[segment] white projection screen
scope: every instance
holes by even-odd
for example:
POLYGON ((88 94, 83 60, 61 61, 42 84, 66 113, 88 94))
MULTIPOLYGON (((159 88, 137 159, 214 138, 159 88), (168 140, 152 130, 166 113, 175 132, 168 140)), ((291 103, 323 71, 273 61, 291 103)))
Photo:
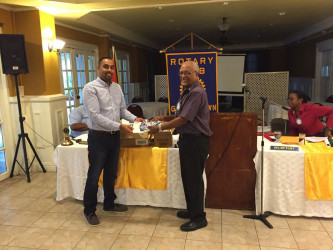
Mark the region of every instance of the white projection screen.
POLYGON ((241 93, 242 91, 244 67, 245 54, 237 54, 231 55, 225 54, 227 55, 219 55, 217 64, 218 70, 218 90, 219 94, 237 93, 241 93))

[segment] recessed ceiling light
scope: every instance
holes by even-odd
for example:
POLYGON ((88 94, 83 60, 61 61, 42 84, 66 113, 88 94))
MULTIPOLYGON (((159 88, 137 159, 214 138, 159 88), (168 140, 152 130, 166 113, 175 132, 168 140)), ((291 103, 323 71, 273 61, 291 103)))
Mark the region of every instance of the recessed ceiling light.
POLYGON ((282 16, 286 14, 286 12, 279 12, 279 15, 282 16))
POLYGON ((169 19, 168 22, 170 23, 174 23, 175 21, 175 19, 169 19))
POLYGON ((162 6, 158 6, 157 8, 156 6, 156 9, 161 10, 164 8, 162 6))
POLYGON ((222 5, 224 6, 228 6, 229 4, 229 2, 223 2, 222 5))

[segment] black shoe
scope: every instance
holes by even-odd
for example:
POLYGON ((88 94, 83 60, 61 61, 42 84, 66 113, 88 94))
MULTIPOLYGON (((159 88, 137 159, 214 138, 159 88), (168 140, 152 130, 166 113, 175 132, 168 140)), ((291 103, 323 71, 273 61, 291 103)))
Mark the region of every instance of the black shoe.
POLYGON ((180 227, 181 230, 184 231, 188 232, 189 231, 194 231, 201 228, 206 227, 208 223, 206 219, 203 220, 198 222, 191 221, 183 224, 180 227))
POLYGON ((87 215, 84 213, 85 218, 88 224, 92 225, 93 226, 97 226, 100 222, 96 214, 94 213, 96 212, 94 212, 90 213, 89 215, 87 215))
POLYGON ((118 204, 114 204, 114 207, 112 208, 103 208, 104 211, 111 211, 120 213, 124 213, 124 212, 128 211, 128 209, 126 205, 118 204))
POLYGON ((189 215, 188 211, 186 210, 182 210, 184 211, 178 211, 177 213, 177 217, 184 219, 186 219, 190 218, 189 215))

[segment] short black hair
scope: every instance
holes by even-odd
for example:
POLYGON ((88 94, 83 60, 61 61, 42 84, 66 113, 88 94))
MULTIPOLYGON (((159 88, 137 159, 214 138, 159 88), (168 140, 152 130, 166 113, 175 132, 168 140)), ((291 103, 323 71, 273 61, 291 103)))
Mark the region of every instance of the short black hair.
POLYGON ((311 101, 310 97, 302 91, 294 90, 296 91, 290 91, 288 95, 289 96, 291 94, 295 94, 299 99, 303 99, 303 102, 301 103, 308 103, 306 102, 311 101))
POLYGON ((108 57, 101 57, 100 59, 99 57, 98 66, 100 66, 100 65, 102 61, 102 60, 106 59, 113 60, 112 58, 108 57))

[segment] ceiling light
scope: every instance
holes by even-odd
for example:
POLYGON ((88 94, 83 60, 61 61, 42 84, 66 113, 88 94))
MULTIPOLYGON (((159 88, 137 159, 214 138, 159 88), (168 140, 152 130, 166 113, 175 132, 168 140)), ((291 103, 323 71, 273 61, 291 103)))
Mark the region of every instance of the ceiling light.
POLYGON ((162 10, 164 8, 161 6, 155 7, 159 10, 162 10))
POLYGON ((228 6, 229 4, 229 2, 223 2, 222 5, 224 6, 228 6))
POLYGON ((222 20, 222 24, 219 24, 218 27, 220 30, 221 31, 226 31, 230 29, 230 26, 227 22, 227 17, 223 17, 222 20))
POLYGON ((286 14, 286 12, 279 12, 279 15, 282 16, 286 14))

